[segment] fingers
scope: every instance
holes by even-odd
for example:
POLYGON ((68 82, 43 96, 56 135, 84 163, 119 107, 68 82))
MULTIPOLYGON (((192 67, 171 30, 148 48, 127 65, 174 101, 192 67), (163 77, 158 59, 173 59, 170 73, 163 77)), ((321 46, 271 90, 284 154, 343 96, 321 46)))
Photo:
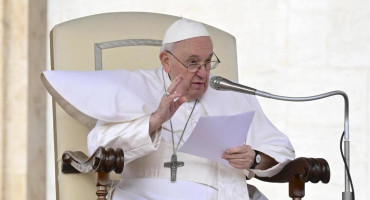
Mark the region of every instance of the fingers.
POLYGON ((239 154, 223 154, 222 157, 224 159, 228 159, 226 160, 233 159, 243 159, 247 157, 249 157, 247 153, 241 153, 239 154))
POLYGON ((175 113, 180 106, 187 100, 184 99, 186 99, 185 97, 181 97, 180 98, 181 94, 172 94, 175 96, 171 97, 173 95, 170 95, 171 99, 170 105, 170 109, 169 109, 171 116, 175 113), (179 98, 176 100, 174 99, 179 98))
POLYGON ((229 154, 244 153, 248 152, 249 151, 253 149, 250 146, 246 145, 240 145, 242 146, 238 146, 231 148, 227 149, 225 153, 229 154))
POLYGON ((176 89, 177 87, 183 79, 181 76, 177 76, 171 83, 172 84, 168 87, 170 88, 167 88, 167 96, 169 96, 173 94, 175 94, 176 89))
POLYGON ((187 101, 187 98, 181 95, 183 94, 179 93, 176 93, 176 89, 183 79, 181 76, 178 76, 174 78, 174 79, 171 83, 165 94, 166 99, 164 103, 170 106, 171 113, 174 113, 183 103, 187 101))
POLYGON ((183 96, 181 98, 180 96, 182 95, 180 93, 178 97, 176 97, 176 98, 180 97, 180 98, 174 102, 174 104, 177 108, 183 104, 183 103, 187 101, 187 98, 183 96))
POLYGON ((158 124, 162 124, 166 121, 170 119, 180 106, 186 101, 187 101, 186 97, 183 97, 181 93, 176 93, 176 89, 183 79, 181 76, 176 76, 178 77, 174 78, 166 92, 163 96, 156 111, 152 114, 153 116, 154 121, 158 124))
POLYGON ((223 158, 226 159, 229 163, 230 165, 238 169, 247 169, 251 166, 254 161, 253 158, 245 157, 241 158, 223 158))
POLYGON ((238 169, 246 169, 250 167, 250 166, 254 161, 254 150, 248 145, 243 145, 235 147, 234 147, 227 150, 222 156, 222 158, 228 161, 231 166, 238 169))
POLYGON ((165 98, 166 96, 165 102, 166 100, 166 104, 172 103, 174 102, 178 102, 174 100, 178 98, 179 98, 183 95, 179 93, 174 93, 167 96, 166 94, 165 98))
POLYGON ((243 158, 241 159, 227 159, 230 165, 238 169, 248 169, 251 164, 252 162, 253 164, 253 160, 247 159, 248 158, 243 158))

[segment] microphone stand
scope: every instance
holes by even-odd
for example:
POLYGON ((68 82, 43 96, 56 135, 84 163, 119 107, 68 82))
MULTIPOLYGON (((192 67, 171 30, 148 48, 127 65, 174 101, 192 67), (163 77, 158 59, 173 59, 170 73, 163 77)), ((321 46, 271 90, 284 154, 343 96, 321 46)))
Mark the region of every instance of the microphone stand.
MULTIPOLYGON (((346 93, 338 90, 313 96, 303 97, 288 97, 275 95, 246 86, 236 83, 230 81, 221 77, 212 77, 210 83, 211 87, 217 90, 230 90, 259 96, 278 100, 298 102, 309 101, 317 100, 335 95, 341 95, 344 99, 345 106, 344 127, 344 132, 345 136, 344 141, 344 153, 345 175, 345 190, 342 194, 342 200, 354 200, 354 194, 350 190, 350 184, 349 169, 350 157, 349 124, 349 102, 348 97, 346 93)), ((353 184, 352 189, 353 191, 353 184)))
MULTIPOLYGON (((352 197, 352 192, 350 192, 350 183, 348 175, 349 171, 350 155, 350 151, 349 130, 349 100, 347 94, 344 92, 339 90, 326 93, 313 96, 305 97, 288 97, 280 96, 261 91, 257 90, 252 90, 250 94, 252 94, 263 97, 268 98, 279 100, 288 101, 298 102, 307 101, 311 101, 320 99, 328 97, 335 95, 341 95, 344 99, 345 106, 344 119, 344 135, 345 133, 344 142, 344 152, 345 162, 347 163, 348 169, 348 174, 346 170, 345 168, 345 190, 342 194, 342 200, 353 200, 352 197)), ((245 87, 244 90, 245 92, 245 87)))

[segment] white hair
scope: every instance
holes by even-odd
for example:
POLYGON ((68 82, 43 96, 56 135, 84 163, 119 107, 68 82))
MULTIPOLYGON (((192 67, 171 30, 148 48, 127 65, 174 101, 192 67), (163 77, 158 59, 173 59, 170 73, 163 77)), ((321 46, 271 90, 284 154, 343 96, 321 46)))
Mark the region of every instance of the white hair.
POLYGON ((160 47, 160 52, 167 51, 172 51, 172 50, 175 45, 175 43, 165 43, 167 44, 162 44, 161 49, 160 47))

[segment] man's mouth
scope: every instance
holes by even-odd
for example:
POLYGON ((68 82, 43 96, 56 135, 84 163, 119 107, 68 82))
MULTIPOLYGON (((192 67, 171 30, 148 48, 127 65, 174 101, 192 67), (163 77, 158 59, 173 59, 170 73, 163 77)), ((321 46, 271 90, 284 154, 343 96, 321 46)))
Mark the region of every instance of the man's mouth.
POLYGON ((192 84, 200 85, 204 85, 204 82, 193 82, 192 84))
POLYGON ((196 88, 200 88, 204 86, 205 82, 192 82, 192 86, 196 88))

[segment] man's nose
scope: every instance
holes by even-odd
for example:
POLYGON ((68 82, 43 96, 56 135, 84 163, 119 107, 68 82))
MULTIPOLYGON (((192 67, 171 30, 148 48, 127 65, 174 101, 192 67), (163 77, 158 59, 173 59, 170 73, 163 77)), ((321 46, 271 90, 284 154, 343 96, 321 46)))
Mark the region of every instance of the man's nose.
POLYGON ((204 78, 209 74, 209 70, 206 69, 206 65, 204 65, 200 66, 200 67, 197 72, 196 72, 198 76, 204 78))

